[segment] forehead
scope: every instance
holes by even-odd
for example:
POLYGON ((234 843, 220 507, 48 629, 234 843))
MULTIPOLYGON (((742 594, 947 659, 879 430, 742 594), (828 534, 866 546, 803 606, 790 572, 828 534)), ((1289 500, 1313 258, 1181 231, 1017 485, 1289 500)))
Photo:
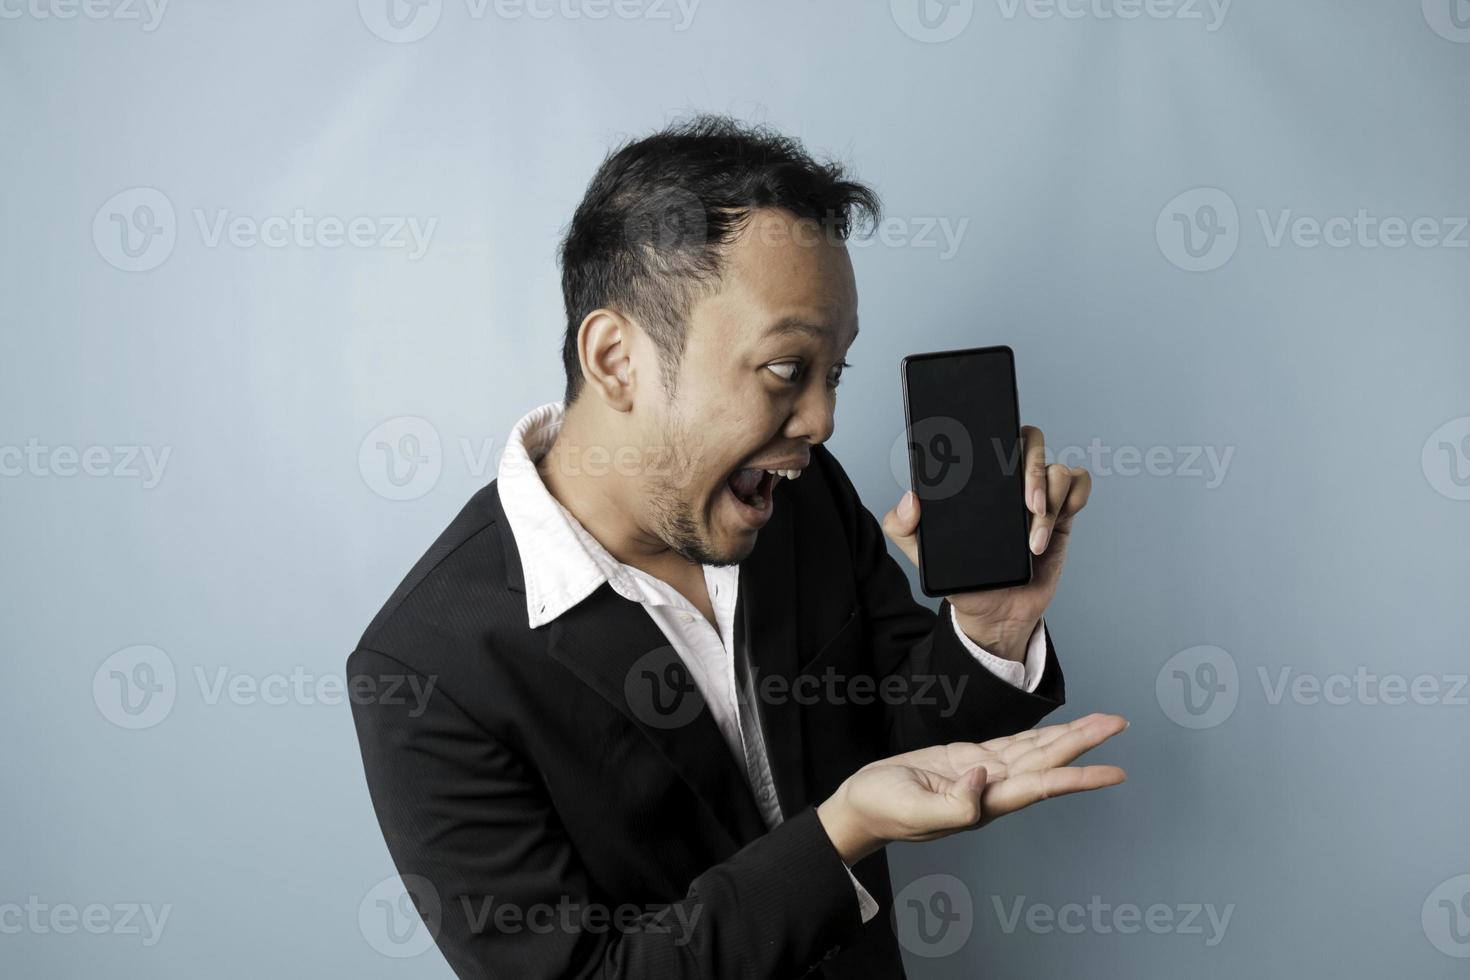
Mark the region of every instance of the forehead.
POLYGON ((773 334, 797 335, 809 326, 827 335, 836 347, 844 347, 857 332, 857 294, 852 266, 845 244, 816 222, 802 220, 783 210, 762 209, 752 212, 724 254, 720 287, 696 307, 695 314, 714 321, 723 342, 755 343, 773 334))

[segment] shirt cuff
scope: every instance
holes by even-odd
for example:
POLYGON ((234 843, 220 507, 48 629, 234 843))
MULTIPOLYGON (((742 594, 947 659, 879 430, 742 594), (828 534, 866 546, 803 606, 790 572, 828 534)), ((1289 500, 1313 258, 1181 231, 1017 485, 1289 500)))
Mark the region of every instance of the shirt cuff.
POLYGON ((958 638, 967 651, 983 666, 997 677, 1029 693, 1034 693, 1044 670, 1046 659, 1046 645, 1043 621, 1039 620, 1029 640, 1024 664, 998 657, 974 643, 959 626, 955 609, 950 605, 952 626, 958 638))
POLYGON ((861 916, 861 921, 865 924, 873 918, 879 910, 878 904, 855 877, 849 867, 848 874, 855 889, 861 916))

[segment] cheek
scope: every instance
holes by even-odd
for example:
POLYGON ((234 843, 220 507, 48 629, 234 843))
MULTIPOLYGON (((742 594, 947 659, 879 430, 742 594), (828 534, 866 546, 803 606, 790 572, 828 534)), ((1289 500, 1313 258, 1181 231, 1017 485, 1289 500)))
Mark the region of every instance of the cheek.
POLYGON ((753 376, 747 385, 727 385, 719 390, 704 389, 698 394, 689 389, 680 396, 682 402, 673 418, 673 431, 677 433, 675 472, 670 474, 671 481, 692 493, 717 493, 723 489, 723 480, 733 468, 779 437, 786 409, 781 400, 753 376))

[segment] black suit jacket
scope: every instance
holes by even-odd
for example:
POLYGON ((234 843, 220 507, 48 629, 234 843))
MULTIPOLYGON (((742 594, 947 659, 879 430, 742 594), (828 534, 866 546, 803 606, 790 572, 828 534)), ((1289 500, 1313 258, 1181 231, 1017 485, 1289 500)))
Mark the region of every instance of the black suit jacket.
POLYGON ((882 532, 832 455, 819 446, 800 481, 778 481, 773 515, 739 572, 742 633, 762 694, 759 710, 784 822, 768 832, 744 776, 692 684, 682 683, 667 640, 643 608, 604 585, 552 623, 529 629, 520 558, 493 482, 475 495, 394 592, 348 659, 351 683, 385 696, 353 696, 353 711, 371 796, 392 857, 454 970, 463 978, 651 977, 891 978, 904 976, 890 917, 891 889, 883 851, 852 870, 882 907, 879 916, 863 925, 852 883, 813 809, 849 775, 873 759, 955 739, 978 741, 1026 729, 1063 702, 1063 680, 1048 638, 1047 668, 1035 694, 1017 690, 977 664, 952 631, 947 603, 936 614, 915 601, 904 573, 887 552, 882 532), (936 685, 898 705, 876 696, 812 697, 813 687, 782 688, 800 678, 904 677, 911 695, 939 674, 965 684, 959 709, 947 717, 936 685), (423 703, 400 696, 411 676, 432 691, 423 703))

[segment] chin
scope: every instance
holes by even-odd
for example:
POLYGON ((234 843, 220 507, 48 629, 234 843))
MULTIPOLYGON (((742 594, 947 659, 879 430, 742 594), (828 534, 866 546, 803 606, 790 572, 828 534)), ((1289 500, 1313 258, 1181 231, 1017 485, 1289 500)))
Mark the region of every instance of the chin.
POLYGON ((717 565, 730 565, 742 563, 753 552, 759 532, 750 532, 728 547, 720 561, 712 562, 717 565))
POLYGON ((696 544, 691 542, 678 550, 686 559, 699 564, 717 566, 728 566, 738 564, 746 559, 754 549, 758 537, 755 531, 720 534, 720 537, 706 532, 701 541, 696 544))
POLYGON ((687 559, 702 565, 725 566, 738 564, 748 558, 754 549, 758 534, 757 530, 743 526, 732 527, 719 524, 719 518, 717 514, 715 520, 706 524, 701 528, 696 540, 685 538, 684 547, 677 549, 687 559))

